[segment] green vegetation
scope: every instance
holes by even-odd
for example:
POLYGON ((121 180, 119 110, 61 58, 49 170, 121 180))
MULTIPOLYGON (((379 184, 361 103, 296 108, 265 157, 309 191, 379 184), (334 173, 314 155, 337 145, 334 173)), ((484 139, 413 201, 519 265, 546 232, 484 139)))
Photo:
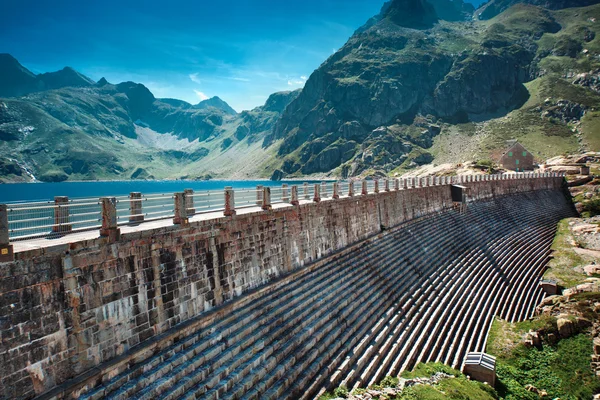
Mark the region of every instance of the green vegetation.
MULTIPOLYGON (((421 378, 429 378, 437 373, 444 373, 452 377, 441 379, 436 385, 429 385, 425 384, 412 386, 404 388, 398 395, 382 395, 377 398, 383 400, 440 400, 449 399, 464 400, 468 399, 491 400, 498 399, 496 392, 488 385, 475 381, 468 380, 465 376, 458 371, 440 363, 420 363, 411 371, 406 371, 402 374, 402 378, 406 379, 421 378)), ((397 388, 399 383, 399 378, 387 376, 379 384, 369 387, 370 390, 382 391, 386 388, 397 388)), ((348 396, 348 392, 346 388, 340 387, 321 396, 319 400, 330 400, 339 397, 344 398, 348 396)), ((354 389, 350 394, 359 395, 364 394, 366 389, 354 389)))
POLYGON ((570 219, 563 219, 558 225, 556 234, 552 246, 553 254, 553 258, 549 263, 549 267, 543 277, 547 279, 553 279, 557 281, 559 285, 566 287, 572 287, 584 281, 586 277, 582 272, 578 272, 576 268, 586 265, 586 261, 573 250, 573 245, 574 239, 569 229, 569 223, 570 219))
POLYGON ((498 383, 496 388, 500 397, 507 400, 538 399, 539 395, 525 389, 526 385, 532 385, 539 390, 545 391, 550 398, 573 399, 589 399, 593 394, 600 390, 600 382, 594 375, 590 367, 590 359, 592 352, 592 341, 589 335, 581 334, 565 339, 560 340, 557 344, 544 343, 541 349, 533 347, 527 347, 521 342, 527 332, 534 330, 545 334, 552 333, 557 334, 556 321, 553 317, 545 317, 514 324, 497 319, 494 322, 488 340, 487 352, 497 357, 497 367, 498 383))

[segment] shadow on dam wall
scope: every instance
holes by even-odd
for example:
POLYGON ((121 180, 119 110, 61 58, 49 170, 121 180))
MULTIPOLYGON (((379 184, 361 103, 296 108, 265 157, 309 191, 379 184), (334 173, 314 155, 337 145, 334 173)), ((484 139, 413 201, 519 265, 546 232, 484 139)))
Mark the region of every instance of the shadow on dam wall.
MULTIPOLYGON (((257 297, 276 290, 295 276, 319 268, 326 261, 357 249, 361 241, 375 241, 384 229, 453 207, 450 185, 442 185, 343 198, 264 211, 257 209, 237 215, 121 235, 117 243, 100 238, 17 252, 14 262, 0 264, 0 397, 5 398, 30 398, 49 391, 60 396, 109 378, 127 369, 132 363, 146 359, 167 346, 240 308, 250 305, 257 297)), ((475 202, 535 191, 561 191, 564 181, 563 177, 542 177, 533 179, 469 182, 469 202, 475 202)))

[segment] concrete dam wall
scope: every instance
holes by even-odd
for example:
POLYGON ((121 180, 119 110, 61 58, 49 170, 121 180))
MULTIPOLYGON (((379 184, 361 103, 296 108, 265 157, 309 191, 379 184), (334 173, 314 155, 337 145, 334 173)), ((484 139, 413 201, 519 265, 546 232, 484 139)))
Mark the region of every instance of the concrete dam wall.
POLYGON ((122 235, 117 243, 101 238, 15 252, 15 262, 0 264, 0 395, 4 398, 31 398, 37 395, 86 398, 123 397, 266 398, 311 396, 334 384, 362 385, 413 365, 420 360, 439 359, 458 366, 467 350, 482 349, 486 328, 495 312, 512 320, 527 317, 541 294, 537 285, 557 220, 574 213, 561 192, 563 177, 468 182, 470 203, 466 214, 453 211, 449 185, 400 190, 262 210, 248 209, 235 216, 195 221, 122 235), (448 308, 448 304, 478 306, 462 312, 448 308), (449 320, 441 314, 447 311, 463 317, 449 320), (458 343, 446 343, 445 337, 459 337, 458 343), (430 343, 418 332, 439 340, 430 343))

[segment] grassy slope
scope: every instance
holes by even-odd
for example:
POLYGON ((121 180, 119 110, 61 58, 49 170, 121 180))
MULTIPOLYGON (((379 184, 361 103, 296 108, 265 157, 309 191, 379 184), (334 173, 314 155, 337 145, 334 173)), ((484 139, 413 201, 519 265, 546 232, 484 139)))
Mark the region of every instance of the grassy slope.
POLYGON ((592 353, 592 341, 589 335, 582 334, 566 339, 562 339, 555 346, 545 343, 542 349, 525 347, 521 342, 528 331, 542 329, 556 333, 556 320, 551 317, 545 317, 513 324, 497 319, 493 323, 490 333, 486 352, 496 356, 498 380, 497 389, 500 396, 507 400, 537 400, 539 396, 525 389, 525 385, 532 385, 539 389, 546 391, 551 398, 572 399, 589 399, 596 391, 600 390, 600 382, 593 374, 590 367, 590 357, 592 353))
MULTIPOLYGON (((388 395, 384 397, 379 397, 380 399, 397 400, 432 400, 463 399, 493 400, 498 398, 496 392, 489 386, 476 381, 469 380, 460 372, 440 363, 420 363, 411 371, 405 371, 402 375, 403 378, 410 379, 422 377, 423 378, 429 378, 436 373, 439 372, 454 376, 454 378, 443 379, 436 385, 418 385, 406 388, 397 396, 388 395)), ((387 387, 397 387, 399 378, 387 377, 381 381, 379 385, 375 385, 369 388, 377 391, 387 387)), ((346 397, 347 393, 346 389, 342 387, 321 396, 318 400, 328 400, 340 397, 346 397)), ((365 389, 356 389, 352 394, 361 394, 365 393, 365 389)))
POLYGON ((573 249, 572 243, 574 239, 569 229, 569 219, 565 219, 560 222, 558 226, 558 230, 553 243, 552 248, 554 257, 549 263, 549 268, 544 275, 544 278, 557 280, 558 284, 564 287, 572 287, 583 282, 587 277, 579 268, 587 265, 590 261, 576 253, 573 249))
MULTIPOLYGON (((429 150, 435 157, 435 164, 482 159, 497 159, 505 147, 505 140, 516 138, 535 154, 540 161, 555 156, 578 151, 579 145, 571 126, 542 118, 541 113, 546 99, 553 101, 563 99, 582 104, 590 109, 582 121, 580 128, 582 133, 584 146, 589 150, 600 151, 600 112, 592 110, 600 108, 600 95, 590 90, 571 84, 572 78, 563 78, 563 76, 589 71, 600 66, 600 62, 580 52, 576 58, 552 56, 551 51, 569 38, 573 40, 592 53, 600 53, 600 28, 590 18, 600 19, 600 5, 583 8, 558 11, 553 13, 556 20, 563 28, 557 33, 544 33, 537 42, 539 47, 538 55, 550 54, 541 59, 540 68, 548 74, 525 84, 529 94, 527 102, 518 109, 498 118, 492 118, 486 121, 452 125, 445 125, 442 134, 435 138, 433 147, 429 150), (583 40, 582 32, 586 29, 597 35, 589 44, 583 40)), ((498 23, 507 23, 507 19, 514 16, 509 11, 489 21, 482 22, 482 26, 488 27, 498 23)), ((518 18, 510 18, 512 28, 518 31, 526 28, 520 24, 529 20, 518 18)))
POLYGON ((18 140, 2 142, 0 149, 0 158, 15 158, 22 162, 35 172, 38 179, 52 177, 59 180, 67 178, 65 171, 73 172, 68 176, 69 180, 120 179, 127 179, 140 167, 146 171, 140 178, 151 176, 157 179, 177 179, 186 176, 192 178, 209 174, 215 177, 225 177, 237 179, 256 177, 269 177, 273 171, 263 166, 275 157, 277 145, 263 150, 260 140, 249 144, 247 138, 241 141, 233 139, 230 147, 223 149, 221 144, 228 138, 233 138, 237 124, 235 120, 226 123, 225 132, 216 138, 210 138, 202 142, 195 141, 185 145, 187 151, 203 148, 210 150, 210 154, 198 161, 185 157, 179 159, 170 155, 158 146, 149 146, 139 140, 119 135, 113 136, 112 131, 101 135, 102 128, 97 126, 89 127, 91 131, 75 129, 55 118, 40 108, 19 100, 6 99, 0 103, 15 108, 27 108, 21 113, 27 117, 18 123, 19 127, 31 126, 36 128, 18 140))

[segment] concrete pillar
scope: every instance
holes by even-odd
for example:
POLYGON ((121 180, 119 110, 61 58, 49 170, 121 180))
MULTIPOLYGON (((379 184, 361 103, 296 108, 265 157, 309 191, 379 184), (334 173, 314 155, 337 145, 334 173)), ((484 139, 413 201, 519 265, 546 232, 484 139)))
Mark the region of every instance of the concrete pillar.
POLYGON ((291 204, 296 206, 299 205, 298 190, 298 186, 296 185, 292 185, 291 188, 291 204))
POLYGON ((132 223, 140 222, 144 220, 143 210, 142 203, 142 196, 140 192, 131 192, 129 196, 130 202, 130 209, 129 222, 132 223))
POLYGON ((226 186, 224 192, 224 215, 227 216, 232 216, 236 215, 235 206, 234 189, 230 186, 226 186))
POLYGON ((183 192, 175 193, 174 202, 174 212, 173 224, 188 224, 188 218, 186 210, 185 193, 183 192))
POLYGON ((374 193, 379 193, 379 179, 375 179, 374 182, 374 193))
POLYGON ((193 198, 194 193, 193 189, 184 189, 186 206, 186 212, 188 216, 190 216, 195 215, 196 211, 194 205, 194 196, 193 198))
POLYGON ((271 192, 270 187, 263 187, 262 203, 261 205, 262 209, 266 211, 272 209, 271 200, 271 192))
POLYGON ((348 195, 349 197, 353 197, 354 195, 354 181, 352 180, 349 181, 348 191, 348 195))
POLYGON ((309 184, 305 182, 304 184, 303 182, 303 187, 304 197, 306 200, 310 200, 309 189, 309 184))
POLYGON ((339 199, 339 184, 338 182, 334 182, 333 185, 333 193, 332 198, 335 199, 339 199))
POLYGON ((362 189, 361 194, 363 195, 367 195, 368 193, 368 189, 367 182, 368 181, 364 180, 362 182, 362 189))
POLYGON ((313 201, 316 202, 320 202, 321 200, 320 190, 320 186, 319 184, 315 184, 314 187, 314 194, 313 201))
POLYGON ((69 232, 72 230, 72 226, 69 222, 69 207, 68 205, 69 201, 67 196, 55 196, 54 219, 54 225, 52 231, 58 233, 69 232))
POLYGON ((403 189, 408 189, 409 185, 408 179, 404 178, 406 179, 402 179, 402 185, 403 189))
POLYGON ((256 205, 261 206, 262 208, 263 202, 263 195, 264 189, 263 185, 257 185, 256 190, 256 205))
POLYGON ((100 236, 107 237, 111 243, 112 242, 118 241, 120 237, 120 230, 118 227, 117 215, 117 211, 116 206, 117 202, 115 197, 104 197, 100 199, 102 210, 102 225, 100 231, 100 236))
POLYGON ((14 255, 13 246, 9 242, 9 232, 8 213, 8 209, 6 204, 0 204, 0 262, 9 262, 14 261, 14 255))
POLYGON ((325 182, 321 182, 321 192, 319 196, 319 198, 327 198, 328 196, 327 187, 327 183, 325 182))
POLYGON ((288 203, 289 201, 288 188, 288 184, 282 184, 282 202, 284 203, 288 203))
POLYGON ((400 189, 400 181, 397 177, 395 180, 394 178, 394 189, 395 191, 399 191, 400 189))
POLYGON ((391 191, 390 190, 389 179, 385 179, 384 184, 384 190, 387 192, 391 191))

